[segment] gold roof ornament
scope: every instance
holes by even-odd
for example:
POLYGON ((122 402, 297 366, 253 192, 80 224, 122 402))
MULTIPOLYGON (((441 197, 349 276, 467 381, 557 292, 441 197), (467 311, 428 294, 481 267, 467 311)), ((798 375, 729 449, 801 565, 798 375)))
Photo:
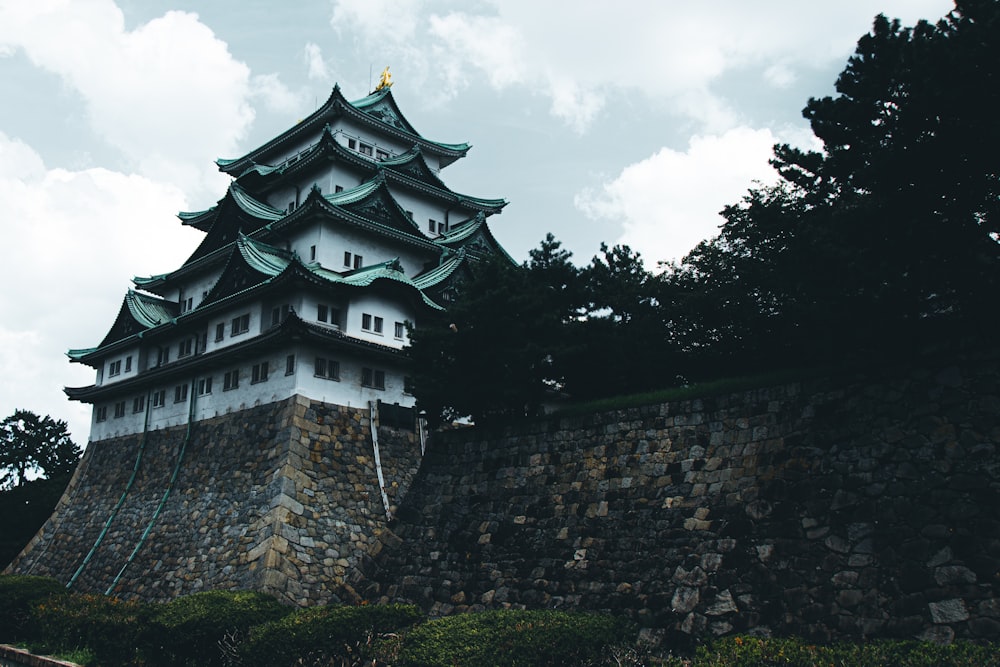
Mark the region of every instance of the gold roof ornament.
POLYGON ((376 92, 383 90, 385 88, 389 88, 393 85, 391 74, 389 70, 389 66, 386 66, 382 73, 381 73, 379 82, 375 89, 376 92))

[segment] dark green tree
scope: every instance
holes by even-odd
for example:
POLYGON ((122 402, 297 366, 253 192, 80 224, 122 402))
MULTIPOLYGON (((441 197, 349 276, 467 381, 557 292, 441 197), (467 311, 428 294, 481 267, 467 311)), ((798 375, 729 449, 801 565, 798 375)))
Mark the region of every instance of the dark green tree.
POLYGON ((71 439, 65 421, 53 419, 47 415, 43 417, 26 410, 17 410, 0 423, 0 488, 8 489, 25 484, 30 473, 50 478, 69 475, 73 470, 79 457, 78 449, 71 439))
POLYGON ((62 494, 79 459, 79 452, 69 436, 66 423, 47 416, 41 417, 27 410, 18 410, 0 422, 0 518, 0 569, 16 556, 49 517, 62 494))
POLYGON ((724 209, 725 223, 719 236, 696 247, 681 264, 668 269, 661 300, 681 307, 691 321, 677 330, 683 347, 727 366, 822 361, 928 344, 950 330, 967 332, 995 319, 993 304, 1000 279, 1000 129, 990 116, 1000 98, 1000 4, 994 0, 959 0, 954 11, 936 24, 922 22, 910 29, 879 15, 870 33, 862 38, 836 84, 837 96, 809 100, 804 114, 823 146, 822 152, 804 151, 785 145, 776 146, 773 162, 784 180, 779 186, 754 188, 742 202, 724 209))
POLYGON ((449 308, 446 318, 411 329, 409 353, 413 363, 413 387, 419 409, 424 410, 431 422, 470 416, 478 423, 488 423, 501 418, 532 416, 538 413, 547 392, 559 384, 554 361, 560 344, 559 329, 572 308, 570 295, 574 289, 572 272, 565 271, 569 256, 559 250, 559 243, 550 237, 532 256, 532 262, 520 267, 513 264, 506 257, 494 256, 475 265, 456 302, 449 308))

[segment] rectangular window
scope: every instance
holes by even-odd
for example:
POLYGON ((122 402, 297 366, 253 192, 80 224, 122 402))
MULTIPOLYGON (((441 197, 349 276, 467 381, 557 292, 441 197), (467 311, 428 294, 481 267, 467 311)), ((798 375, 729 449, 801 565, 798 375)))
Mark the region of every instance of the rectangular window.
POLYGON ((348 147, 353 150, 357 148, 357 143, 355 139, 348 139, 348 147))
POLYGON ((376 158, 379 160, 386 160, 390 157, 389 156, 388 152, 381 150, 376 150, 376 158))
POLYGON ((338 361, 319 357, 315 357, 314 374, 318 377, 334 380, 340 380, 340 367, 338 361))
POLYGON ((446 225, 442 222, 438 222, 437 227, 437 232, 439 235, 444 233, 447 229, 446 225))
POLYGON ((274 307, 271 312, 271 326, 273 327, 278 325, 285 320, 290 311, 290 306, 286 304, 284 305, 274 307))
POLYGON ((433 219, 429 219, 428 226, 428 230, 431 234, 436 233, 437 229, 437 222, 433 219))
POLYGON ((154 408, 158 407, 162 407, 165 403, 165 390, 160 390, 153 393, 152 399, 151 403, 154 408))
POLYGON ((365 313, 362 316, 362 329, 368 331, 372 330, 372 315, 365 313))
POLYGON ((189 338, 184 340, 179 343, 178 352, 178 358, 191 355, 193 347, 193 339, 189 338))
POLYGON ((207 332, 203 332, 199 337, 198 342, 196 345, 195 353, 198 354, 204 353, 207 349, 207 332))
POLYGON ((310 261, 315 261, 316 259, 316 247, 317 246, 314 245, 310 246, 310 261))
POLYGON ((179 403, 187 400, 188 394, 188 385, 183 384, 175 387, 175 395, 174 402, 179 403))
POLYGON ((96 407, 95 414, 95 421, 100 422, 106 421, 107 417, 107 406, 96 407))
POLYGON ((374 319, 374 333, 383 333, 383 318, 376 316, 374 319))
POLYGON ((340 193, 344 191, 344 189, 343 187, 339 185, 335 185, 335 193, 340 193))
POLYGON ((132 369, 132 357, 131 355, 126 357, 125 362, 125 372, 130 372, 132 369))
POLYGON ((231 322, 231 337, 249 332, 249 314, 244 314, 244 315, 233 318, 231 322))
POLYGON ((239 384, 239 370, 238 369, 227 372, 224 376, 224 385, 223 390, 227 391, 238 388, 239 384))
POLYGON ((252 365, 251 382, 252 384, 267 381, 268 377, 268 363, 267 361, 252 365))
POLYGON ((363 261, 362 256, 358 255, 354 255, 353 262, 353 269, 359 269, 363 267, 363 261))
POLYGON ((158 348, 157 355, 157 366, 165 364, 169 361, 169 347, 162 347, 158 348))
POLYGON ((133 399, 133 413, 140 413, 144 411, 145 405, 145 396, 140 396, 133 399))
POLYGON ((362 142, 359 146, 359 152, 364 155, 371 156, 373 155, 373 147, 362 142))
POLYGON ((224 340, 225 330, 225 323, 218 323, 216 327, 215 336, 215 341, 218 342, 224 340))
POLYGON ((185 312, 190 311, 193 309, 193 297, 188 297, 185 301, 185 312))
POLYGON ((403 339, 405 331, 404 323, 400 322, 395 322, 394 327, 394 337, 397 339, 403 339))
POLYGON ((114 404, 114 418, 121 418, 125 416, 126 408, 126 401, 121 401, 114 404))
POLYGON ((212 377, 208 376, 210 377, 203 378, 198 381, 197 392, 199 396, 207 395, 212 393, 212 377))
POLYGON ((403 381, 403 394, 413 395, 413 384, 412 377, 408 376, 404 376, 403 381))
POLYGON ((345 251, 344 256, 344 266, 349 268, 351 265, 352 253, 347 251, 345 251))
POLYGON ((121 371, 121 360, 117 360, 110 363, 108 373, 109 377, 111 377, 119 375, 121 371))
POLYGON ((295 370, 295 355, 291 354, 286 356, 286 363, 285 374, 290 375, 294 374, 295 370))
POLYGON ((362 378, 361 382, 362 386, 369 387, 381 390, 385 390, 385 375, 384 371, 378 370, 374 370, 370 368, 362 368, 362 378))
POLYGON ((320 303, 317 307, 317 320, 324 323, 328 321, 328 317, 329 311, 328 306, 320 303))

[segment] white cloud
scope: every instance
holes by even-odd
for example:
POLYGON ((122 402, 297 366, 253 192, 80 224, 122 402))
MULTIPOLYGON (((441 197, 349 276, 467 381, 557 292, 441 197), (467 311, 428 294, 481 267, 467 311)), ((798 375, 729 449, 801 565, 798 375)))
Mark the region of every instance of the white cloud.
POLYGON ((949 0, 849 0, 838 3, 805 3, 798 0, 781 0, 764 4, 729 0, 712 3, 679 3, 500 0, 481 6, 479 11, 438 9, 429 13, 426 23, 419 20, 420 3, 393 3, 388 0, 339 0, 334 4, 333 23, 341 34, 353 34, 366 49, 377 50, 412 78, 434 80, 430 88, 451 95, 480 78, 494 87, 525 86, 551 98, 551 113, 578 131, 587 130, 611 95, 642 95, 702 123, 705 131, 720 131, 739 125, 741 115, 730 107, 734 104, 712 91, 712 83, 729 71, 756 71, 775 87, 787 86, 805 70, 843 61, 879 11, 911 23, 922 17, 936 19, 952 8, 949 0))
POLYGON ((145 178, 97 168, 80 171, 46 168, 40 156, 27 145, 0 133, 0 165, 18 164, 20 169, 0 169, 0 201, 5 201, 5 239, 12 251, 0 265, 0 282, 9 287, 0 293, 0 312, 6 313, 0 326, 0 366, 0 416, 22 407, 68 420, 77 443, 85 442, 89 431, 89 408, 69 403, 60 388, 93 383, 92 370, 66 362, 66 349, 91 346, 100 342, 114 318, 132 276, 176 268, 188 255, 199 233, 183 228, 172 213, 187 206, 180 189, 145 178))
POLYGON ((125 29, 122 11, 110 0, 83 2, 44 0, 27 3, 4 3, 0 9, 0 47, 21 49, 36 66, 57 74, 82 96, 89 121, 95 132, 120 151, 145 177, 170 180, 189 193, 217 193, 224 183, 212 165, 214 158, 234 155, 255 116, 248 99, 257 92, 271 104, 288 95, 280 92, 273 81, 251 81, 248 66, 234 59, 225 44, 193 14, 171 11, 130 31, 125 29))
POLYGON ((316 80, 325 83, 329 82, 330 78, 329 71, 323 57, 321 47, 314 43, 310 42, 305 45, 303 55, 304 60, 307 66, 307 75, 310 80, 316 80))
POLYGON ((616 243, 626 244, 642 253, 650 265, 662 260, 679 259, 702 240, 714 236, 723 220, 718 214, 726 205, 738 202, 755 181, 773 182, 777 176, 768 163, 772 147, 778 140, 770 131, 740 127, 719 135, 694 136, 685 152, 664 148, 643 161, 628 166, 614 179, 604 184, 598 192, 584 190, 575 197, 576 207, 589 217, 623 225, 624 231, 616 243))
POLYGON ((304 108, 305 100, 302 96, 291 92, 281 81, 277 74, 266 74, 252 76, 250 89, 253 99, 260 99, 269 110, 285 114, 293 114, 304 108))

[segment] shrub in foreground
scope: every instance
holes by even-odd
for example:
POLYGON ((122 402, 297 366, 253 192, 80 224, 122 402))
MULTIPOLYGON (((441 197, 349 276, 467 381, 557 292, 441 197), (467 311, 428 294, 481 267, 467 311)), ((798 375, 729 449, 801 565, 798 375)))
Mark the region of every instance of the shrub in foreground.
POLYGON ((50 597, 67 594, 65 587, 54 579, 46 577, 15 575, 0 575, 0 641, 9 642, 35 639, 37 634, 31 615, 31 610, 34 604, 50 597))
POLYGON ((178 666, 190 665, 198 667, 224 664, 224 655, 219 642, 234 644, 247 635, 251 627, 279 619, 292 612, 292 608, 283 605, 273 597, 262 593, 247 591, 207 591, 179 598, 168 603, 152 606, 149 621, 141 635, 141 642, 148 664, 178 666))
POLYGON ((841 665, 855 667, 1000 667, 1000 652, 995 644, 984 646, 962 642, 946 645, 912 641, 875 641, 863 644, 840 643, 831 645, 813 645, 799 639, 784 639, 744 637, 730 637, 714 641, 698 649, 695 656, 690 662, 678 660, 666 663, 671 666, 700 667, 813 667, 817 665, 841 665))
POLYGON ((526 611, 500 610, 452 616, 428 622, 417 627, 407 634, 400 656, 400 664, 410 667, 510 667, 519 666, 558 667, 573 665, 601 664, 613 646, 634 643, 636 628, 624 619, 604 615, 547 611, 526 611))
POLYGON ((358 606, 340 606, 315 607, 296 610, 281 619, 253 628, 248 639, 237 648, 237 655, 244 666, 281 667, 286 665, 339 664, 377 664, 371 661, 384 657, 398 648, 398 641, 392 635, 422 620, 423 616, 416 607, 405 605, 358 606))
POLYGON ((38 641, 43 645, 37 649, 52 652, 61 652, 84 648, 91 649, 101 667, 112 667, 138 664, 137 649, 140 631, 147 621, 150 607, 139 602, 122 600, 118 598, 92 594, 74 594, 51 597, 35 605, 33 609, 38 641))

